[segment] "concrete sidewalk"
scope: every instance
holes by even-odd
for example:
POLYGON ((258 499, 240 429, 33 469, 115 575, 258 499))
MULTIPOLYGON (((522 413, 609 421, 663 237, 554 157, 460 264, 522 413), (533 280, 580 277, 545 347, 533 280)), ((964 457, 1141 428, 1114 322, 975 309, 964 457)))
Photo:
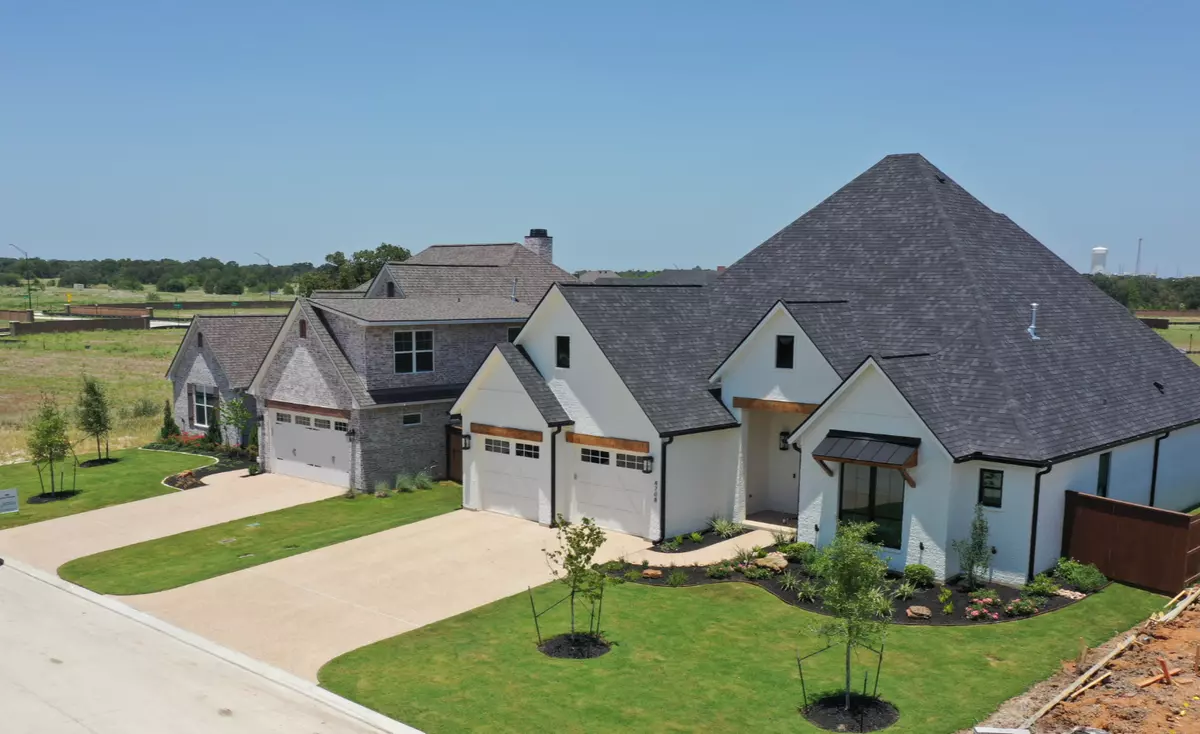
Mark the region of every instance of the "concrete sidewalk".
POLYGON ((220 648, 39 571, 10 562, 0 568, 0 722, 0 731, 27 734, 366 734, 419 732, 274 669, 220 648))
POLYGON ((248 477, 243 469, 206 476, 204 487, 126 503, 0 531, 0 557, 12 557, 51 573, 67 561, 111 549, 335 496, 345 491, 340 487, 274 474, 248 477))

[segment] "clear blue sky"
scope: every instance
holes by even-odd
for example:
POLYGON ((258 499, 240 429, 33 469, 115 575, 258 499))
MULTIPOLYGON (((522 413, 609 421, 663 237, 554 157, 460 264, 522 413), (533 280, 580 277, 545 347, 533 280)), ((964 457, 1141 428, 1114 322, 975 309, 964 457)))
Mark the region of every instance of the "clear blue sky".
POLYGON ((416 250, 435 242, 510 241, 539 226, 556 236, 556 260, 566 268, 713 266, 733 261, 887 153, 920 151, 992 207, 1012 217, 1076 267, 1085 268, 1091 246, 1110 246, 1110 265, 1132 268, 1136 238, 1145 237, 1144 269, 1200 274, 1200 5, 1193 3, 1029 2, 979 3, 631 2, 232 2, 44 2, 0 5, 0 247, 12 241, 43 257, 214 257, 252 262, 255 249, 282 263, 389 242, 416 250))

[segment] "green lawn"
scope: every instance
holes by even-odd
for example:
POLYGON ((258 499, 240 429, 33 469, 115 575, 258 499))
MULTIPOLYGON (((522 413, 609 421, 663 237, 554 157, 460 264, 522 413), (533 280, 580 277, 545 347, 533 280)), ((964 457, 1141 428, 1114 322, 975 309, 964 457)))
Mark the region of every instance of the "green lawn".
POLYGON ((385 498, 366 495, 351 499, 336 497, 132 545, 73 560, 59 568, 60 577, 99 593, 125 595, 150 593, 170 589, 295 555, 453 511, 461 506, 462 488, 457 483, 443 482, 429 490, 401 493, 385 498))
MULTIPOLYGON (((165 476, 212 463, 207 457, 174 453, 130 449, 112 452, 112 457, 120 459, 117 463, 79 469, 75 486, 81 493, 67 499, 41 504, 26 504, 27 498, 40 492, 38 473, 31 463, 23 463, 0 466, 0 489, 18 488, 20 506, 19 513, 0 515, 0 530, 178 491, 160 484, 165 476)), ((65 467, 68 489, 71 485, 71 467, 65 467)), ((93 456, 80 455, 81 462, 93 456)), ((46 487, 49 491, 49 479, 47 475, 46 487)))
MULTIPOLYGON (((450 619, 347 653, 326 664, 318 674, 323 687, 432 734, 467 731, 508 732, 818 732, 796 713, 802 698, 794 655, 824 646, 809 631, 820 617, 784 604, 767 592, 745 583, 673 589, 626 584, 608 590, 603 609, 605 631, 616 644, 609 654, 591 661, 551 660, 536 649, 528 595, 520 594, 450 619)), ((1097 596, 1045 617, 982 627, 890 627, 879 691, 902 712, 894 734, 947 734, 973 725, 1004 701, 1059 670, 1060 661, 1077 655, 1080 636, 1094 645, 1134 625, 1163 604, 1161 597, 1115 584, 1097 596)), ((835 648, 806 662, 805 677, 810 689, 837 687, 843 658, 835 648)), ((561 584, 534 590, 540 609, 563 594, 561 584)), ((874 655, 859 658, 853 676, 860 687, 864 670, 874 674, 874 655)), ((550 625, 563 632, 563 617, 550 625)))

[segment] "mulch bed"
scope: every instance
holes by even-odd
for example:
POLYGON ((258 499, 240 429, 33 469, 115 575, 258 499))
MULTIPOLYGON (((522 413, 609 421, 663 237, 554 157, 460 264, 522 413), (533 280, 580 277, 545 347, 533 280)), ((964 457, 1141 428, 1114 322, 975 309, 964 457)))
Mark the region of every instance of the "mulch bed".
POLYGON ((690 534, 682 536, 682 544, 677 548, 672 548, 661 543, 654 544, 650 550, 662 553, 682 553, 697 550, 728 540, 735 538, 750 532, 755 528, 744 527, 737 534, 726 537, 720 535, 710 530, 703 532, 701 541, 697 543, 690 539, 690 534))
POLYGON ((850 710, 845 709, 845 694, 833 694, 825 697, 804 708, 801 712, 805 719, 822 729, 841 732, 871 732, 884 729, 892 725, 899 719, 899 711, 895 706, 881 699, 852 693, 850 710))
POLYGON ((186 490, 204 486, 203 477, 213 474, 244 469, 248 469, 252 466, 258 466, 256 461, 241 459, 233 459, 213 456, 218 459, 217 463, 169 476, 163 480, 165 484, 177 489, 186 490))
POLYGON ((79 463, 79 468, 87 468, 107 465, 116 463, 121 459, 117 458, 100 458, 96 459, 92 459, 79 463))
POLYGON ((566 633, 546 640, 537 648, 547 656, 565 659, 588 659, 597 658, 609 652, 611 648, 611 644, 597 636, 584 633, 566 633))
MULTIPOLYGON (((999 619, 969 619, 965 616, 970 600, 968 593, 952 584, 946 587, 939 586, 919 590, 910 600, 893 600, 893 613, 890 621, 894 624, 947 626, 996 624, 1024 619, 1059 610, 1074 603, 1071 599, 1056 595, 1049 598, 1036 614, 1024 617, 1009 617, 1004 614, 1003 607, 1010 601, 1023 595, 1019 589, 994 583, 984 586, 1002 601, 991 608, 999 614, 999 619), (932 613, 931 619, 911 619, 905 614, 909 606, 926 606, 932 613), (953 605, 953 614, 944 614, 944 604, 938 600, 938 595, 944 587, 952 590, 950 601, 953 605)), ((736 572, 724 579, 708 578, 704 566, 678 566, 674 568, 626 564, 618 568, 614 563, 605 568, 609 575, 631 582, 660 587, 691 586, 733 582, 754 584, 777 596, 783 602, 819 614, 826 614, 820 601, 801 601, 794 592, 783 588, 780 575, 773 575, 765 579, 751 580, 736 572), (638 578, 634 580, 625 578, 626 573, 633 571, 640 572, 645 568, 657 568, 662 571, 662 577, 655 579, 638 578), (687 578, 681 584, 677 581, 681 573, 687 578), (668 583, 673 574, 677 583, 668 583)), ((799 563, 790 563, 788 568, 808 579, 799 563)))
POLYGON ((26 504, 42 504, 69 499, 79 494, 81 490, 60 490, 62 491, 49 492, 28 497, 25 501, 26 504))

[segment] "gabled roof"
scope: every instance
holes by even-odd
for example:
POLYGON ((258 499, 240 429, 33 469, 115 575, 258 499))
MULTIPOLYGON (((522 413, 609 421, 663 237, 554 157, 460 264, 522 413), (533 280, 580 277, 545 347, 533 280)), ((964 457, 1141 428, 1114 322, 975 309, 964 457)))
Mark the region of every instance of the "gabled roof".
POLYGON ((523 349, 508 342, 501 342, 496 345, 497 351, 502 355, 549 426, 569 425, 574 422, 562 406, 559 401, 527 354, 523 349))
POLYGON ((706 293, 702 288, 682 286, 596 286, 584 284, 560 285, 561 292, 660 434, 668 435, 736 426, 736 422, 708 384, 708 372, 698 368, 713 348, 706 293))
POLYGON ((332 334, 325 314, 319 309, 314 309, 305 299, 297 299, 297 306, 300 310, 300 315, 308 320, 308 337, 310 341, 315 341, 330 359, 339 377, 350 393, 356 407, 361 408, 375 405, 376 401, 368 391, 361 377, 354 368, 332 334))
POLYGON ((485 321, 489 320, 522 321, 531 313, 533 304, 513 301, 509 297, 491 296, 444 297, 402 298, 310 299, 314 306, 348 316, 362 322, 391 323, 441 323, 457 321, 485 321))
POLYGON ((168 370, 168 375, 173 370, 178 356, 188 346, 188 337, 196 331, 204 335, 204 350, 216 360, 225 373, 232 389, 243 389, 248 387, 269 349, 273 340, 286 319, 284 315, 262 315, 228 316, 196 315, 193 320, 168 370))
POLYGON ((720 274, 717 270, 695 269, 671 269, 660 271, 654 275, 643 278, 632 277, 628 278, 618 277, 603 277, 593 280, 598 285, 704 285, 714 282, 720 274))
POLYGON ((479 245, 435 245, 405 261, 387 264, 386 268, 405 298, 417 298, 471 296, 512 297, 515 281, 517 301, 534 305, 554 282, 575 282, 573 276, 519 243, 479 245))
POLYGON ((880 366, 955 459, 980 456, 1021 461, 1058 459, 1200 420, 1200 369, 1004 215, 993 212, 919 154, 888 156, 727 269, 707 290, 717 343, 708 368, 722 360, 773 302, 780 299, 844 378, 868 355, 876 355, 880 366), (1039 304, 1037 341, 1026 332, 1034 302, 1039 304))

